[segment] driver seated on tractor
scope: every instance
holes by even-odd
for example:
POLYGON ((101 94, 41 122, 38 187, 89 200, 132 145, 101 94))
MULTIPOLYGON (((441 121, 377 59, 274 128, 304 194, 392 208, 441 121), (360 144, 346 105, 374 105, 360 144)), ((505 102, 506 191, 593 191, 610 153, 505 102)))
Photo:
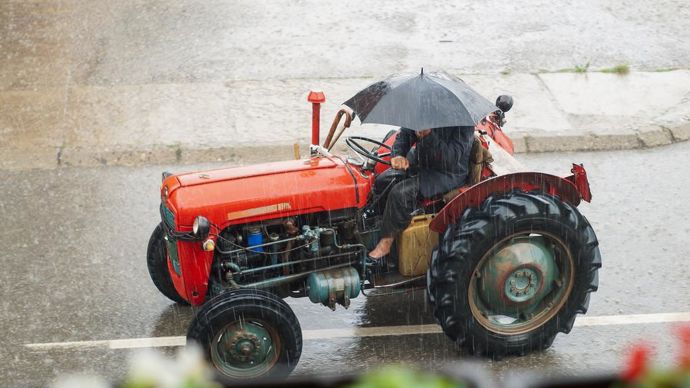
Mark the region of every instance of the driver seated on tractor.
POLYGON ((419 200, 437 197, 464 185, 468 175, 470 153, 474 139, 474 127, 444 127, 416 131, 402 127, 392 147, 391 165, 393 169, 406 170, 413 164, 416 168, 417 173, 402 180, 393 186, 387 198, 382 221, 381 233, 382 237, 375 248, 368 255, 368 264, 377 267, 390 252, 395 236, 406 228, 412 219, 412 214, 417 207, 419 200), (417 145, 415 151, 410 152, 413 145, 417 145))

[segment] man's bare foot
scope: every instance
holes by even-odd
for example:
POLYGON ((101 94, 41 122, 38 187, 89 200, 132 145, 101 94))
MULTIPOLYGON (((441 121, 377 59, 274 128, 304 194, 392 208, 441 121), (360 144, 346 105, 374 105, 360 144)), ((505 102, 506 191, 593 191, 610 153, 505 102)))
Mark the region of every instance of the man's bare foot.
POLYGON ((394 237, 386 237, 381 239, 375 248, 369 253, 369 257, 373 259, 377 260, 389 254, 391 249, 391 247, 394 241, 394 237))

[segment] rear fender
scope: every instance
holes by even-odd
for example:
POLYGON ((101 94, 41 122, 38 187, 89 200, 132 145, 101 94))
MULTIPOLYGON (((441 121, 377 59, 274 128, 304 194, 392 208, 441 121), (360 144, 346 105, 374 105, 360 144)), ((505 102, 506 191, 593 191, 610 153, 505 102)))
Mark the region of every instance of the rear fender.
POLYGON ((565 178, 573 183, 577 188, 583 200, 587 202, 591 202, 592 197, 586 171, 583 165, 573 164, 573 168, 571 169, 572 175, 565 178))
MULTIPOLYGON (((439 233, 443 233, 449 224, 457 222, 461 217, 465 210, 472 207, 477 208, 491 195, 508 193, 515 190, 527 192, 534 191, 539 191, 557 196, 563 201, 577 207, 583 197, 575 182, 576 178, 572 181, 568 178, 564 178, 548 174, 532 172, 519 172, 499 176, 488 179, 466 189, 445 205, 430 224, 430 228, 439 233)), ((587 194, 589 191, 589 186, 587 182, 587 194)), ((586 182, 586 172, 584 178, 586 182)))

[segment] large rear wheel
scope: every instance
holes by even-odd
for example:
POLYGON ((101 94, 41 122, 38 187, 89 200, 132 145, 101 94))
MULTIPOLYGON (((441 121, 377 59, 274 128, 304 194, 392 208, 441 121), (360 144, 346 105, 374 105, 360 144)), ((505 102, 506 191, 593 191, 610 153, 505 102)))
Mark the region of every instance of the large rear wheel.
POLYGON ((428 275, 428 296, 434 307, 434 315, 447 335, 472 354, 499 357, 512 354, 520 355, 550 347, 558 332, 569 333, 577 314, 587 312, 590 294, 598 288, 598 268, 602 267, 597 238, 591 226, 576 208, 549 194, 513 192, 509 194, 489 197, 479 208, 467 209, 457 224, 449 226, 433 255, 428 275))
POLYGON ((274 294, 260 290, 241 289, 225 292, 208 301, 196 315, 189 328, 187 336, 188 340, 202 346, 208 359, 220 374, 231 382, 251 380, 262 378, 282 378, 288 376, 298 363, 302 349, 302 337, 301 328, 297 319, 290 307, 284 301, 274 294))

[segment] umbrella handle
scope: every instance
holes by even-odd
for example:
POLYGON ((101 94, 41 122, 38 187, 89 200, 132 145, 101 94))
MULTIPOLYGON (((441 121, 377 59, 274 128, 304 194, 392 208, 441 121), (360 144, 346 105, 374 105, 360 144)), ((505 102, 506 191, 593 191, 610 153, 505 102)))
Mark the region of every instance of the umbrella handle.
POLYGON ((337 141, 345 129, 350 127, 352 120, 352 115, 350 111, 346 108, 342 108, 337 112, 332 124, 330 128, 326 139, 324 142, 323 147, 330 150, 337 141), (339 130, 334 140, 333 137, 340 122, 344 114, 345 118, 345 122, 339 130))

